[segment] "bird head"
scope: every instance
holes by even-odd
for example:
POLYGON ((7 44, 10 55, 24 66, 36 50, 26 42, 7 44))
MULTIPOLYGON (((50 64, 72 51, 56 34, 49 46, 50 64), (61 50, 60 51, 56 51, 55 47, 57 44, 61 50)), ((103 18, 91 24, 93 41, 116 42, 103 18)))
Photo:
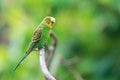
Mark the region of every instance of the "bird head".
POLYGON ((44 18, 42 23, 48 27, 50 30, 52 27, 52 26, 55 22, 55 18, 48 16, 44 18))

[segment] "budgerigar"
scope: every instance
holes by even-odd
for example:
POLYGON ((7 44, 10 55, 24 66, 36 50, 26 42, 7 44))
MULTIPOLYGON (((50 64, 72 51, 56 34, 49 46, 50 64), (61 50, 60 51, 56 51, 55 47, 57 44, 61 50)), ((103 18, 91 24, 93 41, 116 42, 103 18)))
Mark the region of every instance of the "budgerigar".
POLYGON ((41 47, 43 47, 47 41, 50 35, 50 32, 52 28, 53 24, 54 22, 55 24, 55 18, 48 16, 46 17, 45 17, 41 23, 40 23, 36 29, 33 34, 32 39, 30 43, 30 45, 27 51, 26 50, 26 54, 24 56, 17 65, 15 69, 15 71, 18 67, 23 61, 30 53, 33 49, 41 47))

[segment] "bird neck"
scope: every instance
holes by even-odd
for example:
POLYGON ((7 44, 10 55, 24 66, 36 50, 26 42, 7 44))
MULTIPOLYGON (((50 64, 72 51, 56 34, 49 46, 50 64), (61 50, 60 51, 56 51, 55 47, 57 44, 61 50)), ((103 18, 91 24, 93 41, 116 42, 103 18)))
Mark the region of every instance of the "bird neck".
POLYGON ((50 30, 52 29, 48 28, 45 24, 43 27, 43 30, 50 30))

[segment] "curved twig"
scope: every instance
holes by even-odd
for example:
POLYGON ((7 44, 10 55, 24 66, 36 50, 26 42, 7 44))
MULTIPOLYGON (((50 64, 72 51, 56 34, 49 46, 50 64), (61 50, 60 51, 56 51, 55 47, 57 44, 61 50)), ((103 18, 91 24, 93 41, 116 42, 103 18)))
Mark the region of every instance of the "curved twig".
POLYGON ((56 80, 48 70, 45 60, 45 52, 44 48, 42 48, 38 51, 40 51, 39 54, 39 60, 42 71, 44 75, 47 80, 56 80))
POLYGON ((46 60, 48 68, 49 68, 54 55, 57 45, 57 38, 53 32, 51 30, 50 35, 50 36, 53 40, 53 42, 52 46, 48 47, 48 55, 46 60))

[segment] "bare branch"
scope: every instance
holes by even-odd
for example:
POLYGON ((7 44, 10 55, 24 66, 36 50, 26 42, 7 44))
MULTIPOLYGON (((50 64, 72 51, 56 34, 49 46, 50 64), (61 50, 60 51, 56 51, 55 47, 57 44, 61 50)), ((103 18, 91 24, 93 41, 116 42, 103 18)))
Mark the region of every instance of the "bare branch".
POLYGON ((48 48, 48 54, 47 59, 47 63, 48 69, 51 63, 52 58, 55 52, 57 44, 57 39, 54 33, 51 31, 50 36, 53 40, 53 45, 49 47, 48 48))
POLYGON ((39 59, 41 68, 44 75, 46 79, 47 80, 56 80, 48 70, 45 60, 45 52, 44 48, 41 48, 39 54, 39 59))
POLYGON ((57 39, 54 33, 52 32, 51 31, 50 35, 53 39, 54 41, 53 45, 56 49, 57 43, 57 39))

